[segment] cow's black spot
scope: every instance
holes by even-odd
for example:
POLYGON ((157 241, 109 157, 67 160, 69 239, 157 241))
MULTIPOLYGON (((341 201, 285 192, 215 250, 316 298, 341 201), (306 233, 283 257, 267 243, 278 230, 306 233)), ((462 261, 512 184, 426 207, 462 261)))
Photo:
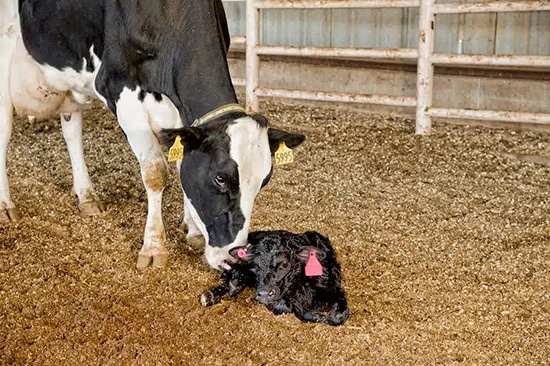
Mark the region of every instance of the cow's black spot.
POLYGON ((162 94, 157 92, 154 92, 152 93, 154 97, 157 102, 161 102, 162 100, 162 94))

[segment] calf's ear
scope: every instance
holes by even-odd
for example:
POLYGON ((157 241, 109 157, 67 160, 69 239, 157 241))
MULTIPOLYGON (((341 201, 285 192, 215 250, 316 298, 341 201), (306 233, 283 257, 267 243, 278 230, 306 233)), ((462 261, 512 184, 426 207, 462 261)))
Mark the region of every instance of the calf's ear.
POLYGON ((256 245, 261 241, 266 238, 270 237, 270 232, 268 231, 255 231, 253 232, 249 232, 248 236, 247 241, 250 245, 256 245))
POLYGON ((326 253, 319 248, 312 246, 304 246, 299 248, 297 252, 297 256, 301 262, 307 262, 310 257, 310 253, 313 252, 315 253, 315 257, 320 261, 321 261, 326 258, 326 253))
POLYGON ((271 128, 268 128, 268 135, 271 153, 273 155, 278 149, 281 142, 284 142, 288 148, 294 148, 300 145, 305 139, 305 135, 301 134, 295 134, 280 130, 271 128))
POLYGON ((229 250, 229 254, 236 259, 240 261, 247 262, 248 262, 253 259, 253 255, 250 251, 250 245, 246 245, 248 246, 243 246, 235 247, 229 250))
POLYGON ((197 148, 205 137, 204 133, 198 128, 194 127, 181 127, 183 128, 169 129, 162 129, 160 133, 160 139, 163 145, 169 148, 173 145, 177 137, 179 136, 183 145, 184 145, 186 149, 192 149, 197 148))

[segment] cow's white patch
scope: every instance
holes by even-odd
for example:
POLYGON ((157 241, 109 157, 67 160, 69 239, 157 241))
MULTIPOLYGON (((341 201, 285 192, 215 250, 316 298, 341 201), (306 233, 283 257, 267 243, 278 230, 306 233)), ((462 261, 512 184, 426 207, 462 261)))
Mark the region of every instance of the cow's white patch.
POLYGON ((267 131, 267 128, 262 128, 255 120, 250 117, 244 117, 235 121, 236 123, 229 125, 226 132, 230 138, 230 157, 238 164, 239 178, 239 184, 241 196, 240 205, 241 210, 245 218, 245 222, 243 227, 238 233, 234 241, 227 246, 222 248, 210 247, 208 244, 205 251, 207 261, 212 267, 217 268, 224 267, 224 261, 229 259, 228 250, 236 246, 246 245, 248 233, 251 220, 252 211, 255 198, 261 189, 261 185, 266 176, 270 173, 271 167, 271 155, 267 131))
POLYGON ((204 223, 203 223, 191 202, 184 192, 184 221, 188 228, 187 238, 203 235, 207 244, 210 237, 209 236, 204 223))
POLYGON ((74 96, 75 100, 79 103, 83 104, 87 103, 89 99, 85 96, 96 97, 94 86, 94 81, 99 69, 100 63, 98 58, 93 51, 93 46, 89 49, 94 59, 94 72, 87 71, 87 63, 86 59, 83 59, 83 65, 80 71, 67 67, 61 70, 46 64, 42 65, 38 64, 41 70, 45 81, 50 88, 57 91, 66 91, 70 90, 74 96))
POLYGON ((100 66, 100 61, 93 51, 93 45, 90 49, 95 69, 93 73, 86 70, 87 62, 84 58, 81 71, 67 67, 61 70, 46 64, 42 65, 36 62, 25 48, 21 35, 19 34, 11 62, 10 81, 10 89, 12 102, 18 114, 31 115, 41 118, 47 118, 60 113, 70 114, 88 108, 92 103, 91 97, 97 96, 94 87, 94 81, 100 66))
POLYGON ((149 123, 152 131, 158 138, 161 129, 169 129, 183 127, 179 112, 171 100, 166 96, 161 94, 161 100, 159 101, 151 94, 147 94, 144 99, 143 103, 149 115, 149 123))

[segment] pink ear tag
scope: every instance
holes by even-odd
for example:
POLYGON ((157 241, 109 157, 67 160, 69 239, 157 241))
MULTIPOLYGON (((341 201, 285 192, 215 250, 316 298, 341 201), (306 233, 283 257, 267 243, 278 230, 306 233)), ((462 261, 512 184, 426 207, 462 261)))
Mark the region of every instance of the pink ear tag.
POLYGON ((323 269, 319 261, 317 260, 316 255, 314 251, 310 251, 308 260, 305 266, 305 272, 306 276, 310 277, 317 276, 322 276, 323 272, 323 269))
POLYGON ((238 249, 237 254, 239 258, 244 258, 248 255, 247 254, 246 250, 241 248, 242 249, 238 249))

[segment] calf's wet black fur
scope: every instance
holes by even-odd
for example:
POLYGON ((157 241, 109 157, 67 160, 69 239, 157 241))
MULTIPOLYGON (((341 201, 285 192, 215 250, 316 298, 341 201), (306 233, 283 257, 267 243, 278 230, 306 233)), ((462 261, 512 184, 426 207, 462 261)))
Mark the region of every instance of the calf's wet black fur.
POLYGON ((205 307, 219 302, 224 295, 236 296, 242 289, 249 287, 256 288, 256 300, 265 305, 276 314, 294 313, 301 321, 324 323, 335 326, 343 324, 348 318, 350 313, 341 283, 341 268, 328 238, 314 231, 297 234, 282 230, 278 231, 259 231, 250 233, 247 247, 234 248, 229 252, 236 259, 236 263, 231 264, 231 269, 223 272, 221 276, 223 283, 213 289, 203 293, 200 300, 205 307))

